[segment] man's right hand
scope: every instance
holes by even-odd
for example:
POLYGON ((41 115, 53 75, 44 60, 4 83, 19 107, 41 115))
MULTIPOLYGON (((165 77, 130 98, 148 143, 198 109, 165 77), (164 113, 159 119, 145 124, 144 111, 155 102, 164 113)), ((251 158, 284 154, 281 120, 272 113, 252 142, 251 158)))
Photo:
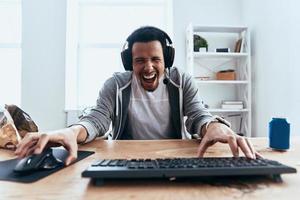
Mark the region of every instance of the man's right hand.
POLYGON ((68 165, 76 160, 78 147, 77 143, 84 141, 87 135, 86 131, 81 125, 76 125, 71 127, 50 132, 46 133, 33 132, 27 133, 17 146, 15 153, 19 158, 22 158, 29 155, 34 154, 38 154, 43 151, 45 147, 54 146, 62 146, 66 148, 69 152, 69 156, 65 159, 65 164, 68 165))

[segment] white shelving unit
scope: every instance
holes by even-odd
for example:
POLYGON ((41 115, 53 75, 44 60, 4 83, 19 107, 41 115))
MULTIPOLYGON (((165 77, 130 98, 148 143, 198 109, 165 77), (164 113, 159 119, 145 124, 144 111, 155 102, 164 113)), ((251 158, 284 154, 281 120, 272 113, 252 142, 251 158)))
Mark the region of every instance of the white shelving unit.
POLYGON ((187 71, 194 77, 199 89, 200 96, 209 107, 209 111, 213 114, 216 114, 222 116, 233 124, 233 130, 246 136, 251 136, 251 62, 250 35, 247 27, 214 26, 209 26, 193 25, 192 23, 187 27, 186 34, 186 53, 187 71), (208 52, 194 52, 194 46, 193 35, 195 34, 199 35, 208 41, 208 52), (216 80, 215 76, 216 72, 227 69, 231 69, 235 70, 236 76, 236 80, 216 80), (222 100, 234 100, 243 101, 244 105, 244 109, 221 109, 221 104, 222 100), (240 52, 234 52, 236 41, 241 38, 243 38, 242 46, 240 52), (217 48, 231 48, 230 52, 221 53, 214 50, 217 48))

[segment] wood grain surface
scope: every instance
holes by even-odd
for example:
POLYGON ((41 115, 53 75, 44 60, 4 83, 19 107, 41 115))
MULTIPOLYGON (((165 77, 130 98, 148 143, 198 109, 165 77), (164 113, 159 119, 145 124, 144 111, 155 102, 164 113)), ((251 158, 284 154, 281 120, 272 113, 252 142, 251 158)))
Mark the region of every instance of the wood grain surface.
MULTIPOLYGON (((0 181, 0 199, 62 199, 66 200, 81 199, 114 199, 118 200, 129 199, 173 199, 171 200, 194 199, 216 200, 225 199, 249 199, 253 200, 258 199, 298 199, 300 194, 300 173, 282 175, 283 183, 277 183, 266 177, 242 178, 217 178, 205 180, 181 180, 177 181, 159 180, 146 180, 106 181, 104 185, 100 187, 95 186, 91 183, 90 179, 81 177, 81 172, 85 169, 94 161, 98 159, 109 158, 159 158, 182 157, 195 157, 199 141, 193 140, 162 140, 140 141, 118 141, 96 140, 89 144, 80 146, 80 150, 91 150, 97 153, 79 162, 36 182, 28 184, 0 181)), ((292 138, 291 149, 285 152, 274 151, 268 148, 268 142, 267 138, 250 138, 255 148, 266 158, 273 159, 294 167, 300 170, 300 138, 292 138)), ((205 156, 218 157, 231 156, 229 146, 225 144, 217 143, 206 152, 205 156)), ((14 158, 13 152, 8 150, 0 149, 0 160, 4 160, 14 158)))

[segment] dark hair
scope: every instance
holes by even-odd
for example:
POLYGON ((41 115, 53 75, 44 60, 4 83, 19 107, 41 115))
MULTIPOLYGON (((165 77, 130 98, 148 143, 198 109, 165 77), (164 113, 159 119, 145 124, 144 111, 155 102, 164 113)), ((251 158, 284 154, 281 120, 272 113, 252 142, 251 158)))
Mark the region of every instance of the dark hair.
POLYGON ((133 44, 136 42, 145 42, 158 41, 161 43, 163 50, 165 50, 166 44, 166 33, 163 31, 155 27, 151 26, 144 26, 137 29, 126 39, 128 43, 128 50, 129 48, 131 52, 132 50, 133 44))

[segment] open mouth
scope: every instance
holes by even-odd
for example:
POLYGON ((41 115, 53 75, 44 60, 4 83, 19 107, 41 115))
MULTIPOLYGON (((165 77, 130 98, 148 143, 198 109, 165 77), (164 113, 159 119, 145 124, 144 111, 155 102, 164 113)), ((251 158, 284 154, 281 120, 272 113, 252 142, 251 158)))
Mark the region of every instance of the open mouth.
POLYGON ((147 83, 151 83, 155 81, 157 77, 157 74, 154 72, 150 74, 143 74, 142 77, 143 81, 147 83))
POLYGON ((155 70, 154 72, 148 73, 142 73, 140 77, 141 81, 141 84, 144 89, 148 91, 153 91, 157 88, 158 84, 158 74, 155 70))

